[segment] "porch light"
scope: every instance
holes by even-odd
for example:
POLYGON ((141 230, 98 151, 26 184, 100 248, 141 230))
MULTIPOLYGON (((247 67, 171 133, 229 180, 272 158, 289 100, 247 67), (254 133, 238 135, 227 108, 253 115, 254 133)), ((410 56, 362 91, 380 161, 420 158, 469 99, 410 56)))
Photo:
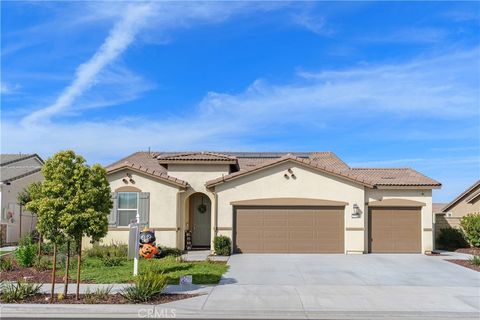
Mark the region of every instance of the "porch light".
POLYGON ((354 205, 353 203, 353 209, 352 218, 360 218, 360 217, 362 213, 362 212, 359 206, 355 203, 354 205))

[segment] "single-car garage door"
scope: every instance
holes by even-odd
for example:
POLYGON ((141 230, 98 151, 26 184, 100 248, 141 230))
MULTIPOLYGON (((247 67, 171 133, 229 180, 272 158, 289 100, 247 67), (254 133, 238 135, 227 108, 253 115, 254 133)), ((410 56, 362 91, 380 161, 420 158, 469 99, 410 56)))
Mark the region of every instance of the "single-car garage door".
POLYGON ((250 253, 344 253, 344 207, 236 207, 235 212, 235 233, 234 237, 235 247, 235 252, 250 253))
POLYGON ((369 208, 369 252, 376 253, 421 253, 421 208, 386 207, 369 208))

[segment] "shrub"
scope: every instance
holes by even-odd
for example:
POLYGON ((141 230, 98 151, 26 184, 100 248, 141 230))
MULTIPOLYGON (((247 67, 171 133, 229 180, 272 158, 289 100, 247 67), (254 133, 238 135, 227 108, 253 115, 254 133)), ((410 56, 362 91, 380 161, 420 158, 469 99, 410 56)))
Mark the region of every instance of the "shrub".
POLYGON ((106 300, 111 291, 113 287, 111 286, 107 286, 109 287, 102 288, 98 288, 93 292, 92 293, 88 287, 84 295, 85 303, 88 304, 92 304, 100 302, 106 300))
POLYGON ((108 256, 101 258, 102 262, 105 267, 114 267, 123 265, 124 261, 125 258, 119 257, 113 257, 108 256))
POLYGON ((459 248, 463 248, 468 246, 464 233, 460 229, 456 228, 445 228, 440 230, 440 233, 437 240, 439 247, 446 250, 454 250, 459 248))
POLYGON ((49 242, 42 242, 41 245, 41 250, 42 254, 49 255, 51 255, 53 252, 53 244, 49 242))
MULTIPOLYGON (((48 255, 52 255, 53 253, 53 244, 50 242, 42 242, 41 244, 41 248, 42 254, 48 255)), ((66 255, 67 251, 67 244, 65 243, 62 244, 57 246, 57 253, 63 254, 66 255)), ((73 245, 71 244, 70 250, 72 251, 70 252, 75 252, 75 245, 73 245)))
POLYGON ((135 279, 135 285, 128 287, 121 291, 120 295, 130 302, 138 303, 139 302, 146 302, 156 295, 160 294, 163 290, 168 282, 168 278, 162 274, 158 274, 153 272, 149 272, 142 274, 138 275, 135 279))
POLYGON ((473 257, 469 259, 469 260, 471 264, 476 266, 480 266, 480 256, 474 255, 473 257))
POLYGON ((34 266, 37 271, 44 271, 52 269, 52 261, 47 257, 43 257, 39 260, 37 260, 34 262, 34 266))
POLYGON ((225 256, 229 256, 231 253, 231 241, 229 237, 225 236, 216 236, 214 239, 214 246, 215 254, 225 256))
POLYGON ((13 283, 15 282, 6 282, 8 283, 3 283, 0 289, 2 301, 8 303, 14 302, 18 302, 36 294, 40 291, 42 284, 38 284, 23 282, 13 283))
POLYGON ((34 261, 36 257, 36 252, 37 252, 35 244, 31 243, 29 244, 20 245, 15 251, 15 256, 18 264, 23 267, 29 267, 33 266, 34 261))
POLYGON ((0 257, 0 271, 10 271, 14 269, 14 265, 13 260, 10 255, 6 256, 0 257))
POLYGON ((94 244, 91 248, 87 249, 84 253, 86 257, 96 258, 115 257, 127 257, 128 253, 128 246, 125 244, 115 243, 111 243, 113 244, 107 245, 94 244))
POLYGON ((160 258, 166 257, 169 256, 177 257, 182 255, 182 250, 175 248, 163 247, 159 247, 160 251, 160 258))
POLYGON ((29 234, 26 235, 19 239, 19 241, 18 245, 21 246, 25 246, 35 244, 34 238, 29 234))
POLYGON ((476 212, 478 213, 471 213, 461 218, 460 224, 465 233, 466 236, 470 244, 475 247, 480 247, 480 213, 476 212))

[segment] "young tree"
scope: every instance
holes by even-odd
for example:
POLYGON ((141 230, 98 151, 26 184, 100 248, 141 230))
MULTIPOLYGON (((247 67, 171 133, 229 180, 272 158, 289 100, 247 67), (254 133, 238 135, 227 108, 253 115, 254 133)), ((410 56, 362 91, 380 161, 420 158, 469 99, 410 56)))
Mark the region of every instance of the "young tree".
MULTIPOLYGON (((53 243, 53 264, 51 280, 51 303, 54 299, 54 292, 56 276, 56 269, 57 247, 64 240, 64 235, 58 222, 62 214, 61 207, 61 203, 58 199, 59 189, 57 184, 52 179, 46 180, 40 185, 38 192, 25 204, 28 210, 36 213, 38 218, 37 225, 37 229, 42 235, 46 239, 53 243)), ((51 168, 42 167, 44 175, 48 174, 51 175, 51 168)))
POLYGON ((42 228, 47 223, 53 223, 58 227, 63 239, 70 239, 75 242, 78 256, 77 271, 77 284, 76 297, 79 298, 82 241, 82 237, 91 237, 92 242, 98 241, 105 236, 108 230, 108 216, 112 203, 110 199, 110 188, 106 176, 106 172, 99 164, 91 167, 87 165, 84 158, 71 151, 63 151, 56 154, 45 162, 43 172, 45 180, 43 184, 41 206, 43 210, 39 210, 39 222, 43 212, 50 213, 52 209, 56 212, 55 221, 50 219, 41 224, 42 228))
POLYGON ((86 170, 78 170, 78 174, 79 178, 77 183, 78 191, 72 201, 77 209, 77 214, 65 215, 63 218, 62 223, 67 234, 73 238, 76 244, 77 252, 77 282, 76 297, 79 298, 79 289, 81 273, 81 261, 82 237, 90 237, 92 243, 98 241, 106 235, 108 231, 108 217, 112 204, 110 187, 106 177, 106 171, 99 165, 92 165, 94 166, 83 168, 86 170))

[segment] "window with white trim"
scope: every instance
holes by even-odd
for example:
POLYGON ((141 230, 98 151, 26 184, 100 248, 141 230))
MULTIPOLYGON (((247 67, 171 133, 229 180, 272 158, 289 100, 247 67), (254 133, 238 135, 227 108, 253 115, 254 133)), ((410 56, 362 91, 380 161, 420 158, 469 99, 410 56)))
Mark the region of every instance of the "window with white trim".
POLYGON ((118 204, 117 208, 118 226, 128 226, 136 217, 138 210, 139 196, 139 192, 118 192, 118 204))

